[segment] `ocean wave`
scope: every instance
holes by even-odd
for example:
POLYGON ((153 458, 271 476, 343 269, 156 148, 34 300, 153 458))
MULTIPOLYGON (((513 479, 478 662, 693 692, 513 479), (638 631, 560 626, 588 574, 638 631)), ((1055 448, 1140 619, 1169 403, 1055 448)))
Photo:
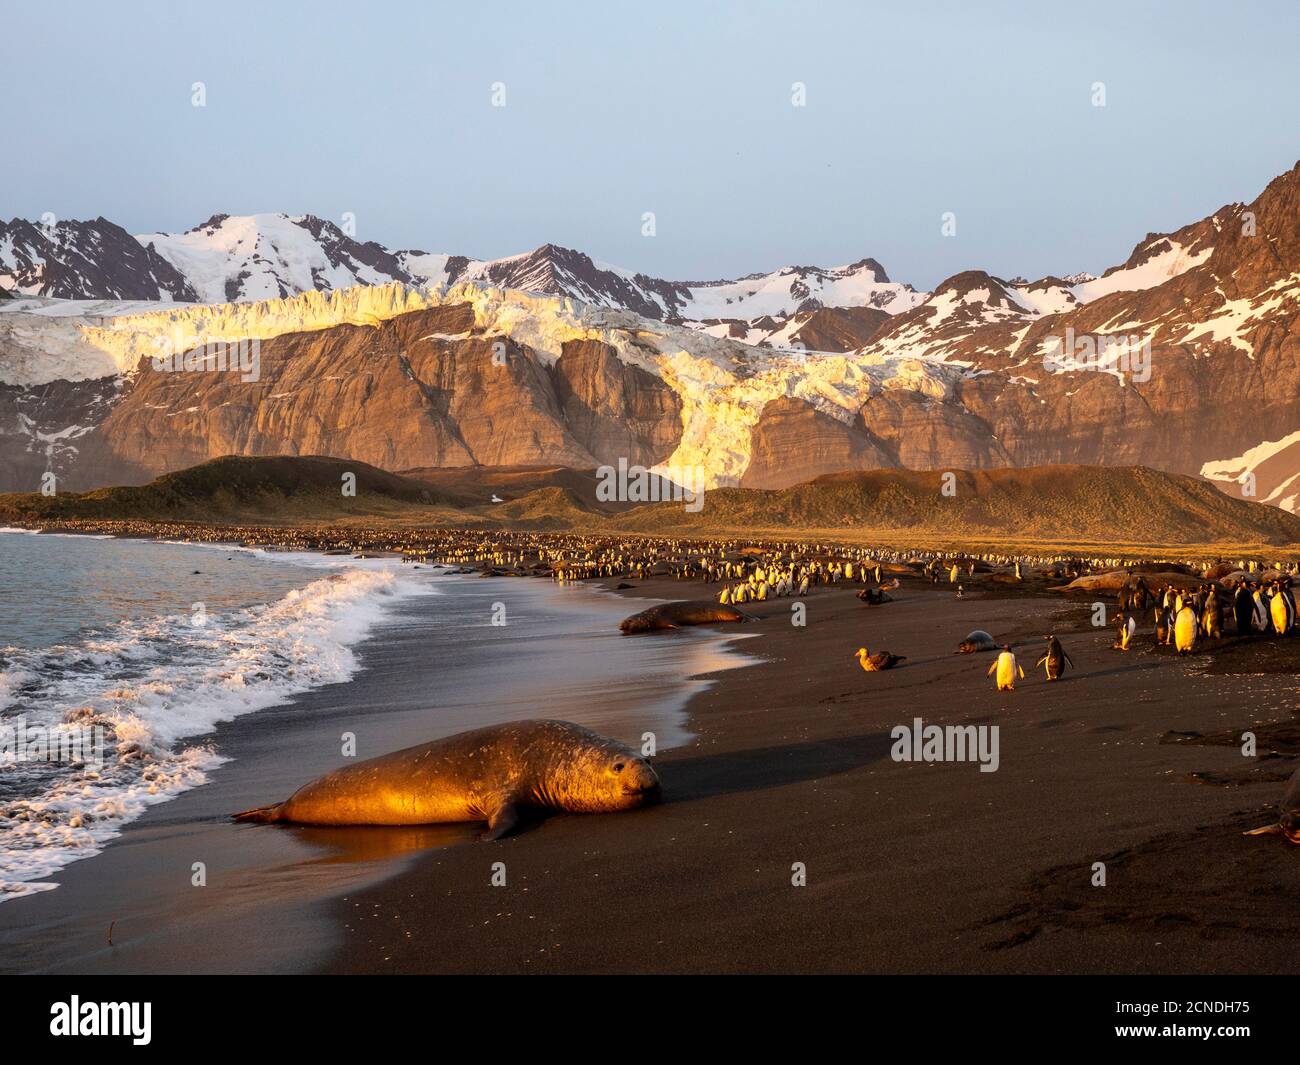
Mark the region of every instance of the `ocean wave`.
POLYGON ((392 568, 347 568, 331 572, 274 602, 218 616, 174 615, 129 621, 69 644, 34 650, 0 649, 0 724, 13 738, 19 721, 28 735, 66 736, 74 731, 94 751, 93 734, 102 738, 102 758, 90 756, 74 763, 19 759, 12 749, 0 752, 0 901, 58 886, 47 879, 66 864, 93 855, 149 807, 206 782, 208 771, 226 760, 203 739, 221 722, 283 702, 295 693, 350 679, 359 667, 352 647, 366 636, 396 598, 435 591, 392 568))

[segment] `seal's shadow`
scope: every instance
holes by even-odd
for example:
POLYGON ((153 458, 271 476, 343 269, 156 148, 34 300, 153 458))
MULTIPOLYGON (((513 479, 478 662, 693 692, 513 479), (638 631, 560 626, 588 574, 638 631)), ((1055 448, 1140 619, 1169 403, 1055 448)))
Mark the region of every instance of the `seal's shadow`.
POLYGON ((892 742, 889 732, 877 733, 720 753, 678 759, 669 755, 655 763, 663 784, 665 805, 716 796, 765 790, 848 772, 888 757, 892 742))

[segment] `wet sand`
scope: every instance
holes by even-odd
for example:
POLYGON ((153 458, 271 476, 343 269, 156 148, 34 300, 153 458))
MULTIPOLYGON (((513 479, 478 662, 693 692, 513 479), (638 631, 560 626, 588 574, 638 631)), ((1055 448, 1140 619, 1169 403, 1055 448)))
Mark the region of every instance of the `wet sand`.
POLYGON ((359 757, 367 757, 489 722, 533 716, 566 717, 631 742, 652 728, 665 746, 687 741, 685 704, 706 683, 685 678, 747 661, 744 655, 726 652, 727 638, 703 631, 640 654, 616 633, 626 605, 612 594, 544 581, 451 577, 438 580, 440 594, 407 598, 356 652, 364 667, 351 681, 320 688, 221 726, 212 737, 216 749, 231 760, 211 773, 207 784, 151 809, 100 853, 54 874, 60 888, 0 903, 0 971, 81 973, 302 972, 321 967, 341 947, 344 933, 328 902, 391 874, 421 852, 474 840, 479 826, 337 829, 232 825, 229 813, 282 798, 313 777, 342 764, 341 734, 355 733, 359 757), (503 603, 507 625, 490 626, 491 606, 503 603), (194 862, 205 863, 206 887, 192 885, 194 862))
POLYGON ((1243 839, 1240 830, 1264 823, 1300 750, 1294 713, 1300 640, 1229 640, 1213 655, 1180 660, 1150 649, 1147 629, 1129 655, 1111 650, 1112 632, 1090 627, 1088 604, 1025 591, 975 590, 959 602, 948 589, 909 580, 891 604, 867 608, 847 589, 817 587, 807 599, 807 627, 790 625, 792 599, 745 605, 760 620, 744 626, 619 637, 616 622, 651 598, 701 598, 712 586, 668 580, 640 582, 617 598, 533 580, 467 580, 505 601, 520 625, 469 639, 458 653, 477 673, 438 658, 414 610, 358 649, 366 668, 354 679, 231 723, 216 738, 231 761, 204 786, 152 810, 98 856, 64 870, 59 890, 0 904, 0 968, 12 972, 1072 972, 1292 972, 1300 967, 1300 907, 1293 890, 1300 851, 1278 839, 1243 839), (663 805, 620 815, 552 817, 496 844, 479 843, 475 826, 341 830, 229 824, 228 812, 274 799, 339 762, 338 736, 355 730, 367 755, 479 724, 489 712, 500 720, 541 714, 568 717, 632 741, 652 718, 674 744, 655 759, 667 792, 663 805), (927 724, 999 724, 1000 769, 982 774, 976 765, 893 762, 890 729, 921 716, 927 724), (992 656, 950 653, 974 627, 1015 644, 1028 676, 1014 693, 997 693, 985 674, 992 656), (1050 686, 1032 666, 1047 631, 1058 633, 1078 668, 1050 686), (851 655, 861 644, 909 656, 899 669, 867 675, 851 655), (542 606, 571 593, 590 629, 576 638, 542 606), (738 663, 724 641, 759 661, 689 686, 686 676, 738 663), (1236 744, 1242 728, 1259 725, 1261 758, 1244 759, 1236 744), (207 862, 208 887, 190 887, 191 862, 207 862), (793 862, 805 865, 808 886, 791 886, 793 862), (1097 861, 1106 863, 1107 887, 1090 885, 1097 861), (505 863, 506 886, 491 886, 495 862, 505 863))
MULTIPOLYGON (((847 590, 816 589, 809 598, 806 629, 790 625, 790 599, 745 606, 763 620, 745 628, 763 636, 744 645, 763 662, 728 674, 689 704, 694 741, 657 759, 667 796, 662 806, 620 815, 553 818, 513 839, 433 850, 384 883, 358 889, 328 908, 344 936, 324 967, 331 972, 474 972, 1279 973, 1300 970, 1300 905, 1293 891, 1300 851, 1279 839, 1243 839, 1241 830, 1264 823, 1299 750, 1276 742, 1283 753, 1251 760, 1215 737, 1268 721, 1292 728, 1300 640, 1228 642, 1217 658, 1150 651, 1148 629, 1129 655, 1111 649, 1112 631, 1091 629, 1087 604, 1043 596, 955 599, 950 591, 912 583, 886 606, 867 608, 847 590), (982 774, 975 764, 905 764, 890 760, 891 729, 920 715, 927 722, 1001 725, 1000 769, 982 774), (977 626, 1015 644, 1028 675, 1014 693, 997 693, 985 673, 992 658, 950 653, 977 626), (1045 633, 1055 631, 1078 667, 1053 685, 1032 669, 1045 633), (891 672, 864 674, 851 654, 861 644, 909 656, 891 672), (490 885, 494 862, 505 862, 507 886, 490 885), (1095 862, 1106 863, 1106 887, 1091 886, 1095 862), (807 867, 807 887, 791 886, 796 861, 807 867)), ((651 581, 630 594, 697 597, 699 586, 651 581)), ((653 644, 682 634, 627 637, 653 644)))

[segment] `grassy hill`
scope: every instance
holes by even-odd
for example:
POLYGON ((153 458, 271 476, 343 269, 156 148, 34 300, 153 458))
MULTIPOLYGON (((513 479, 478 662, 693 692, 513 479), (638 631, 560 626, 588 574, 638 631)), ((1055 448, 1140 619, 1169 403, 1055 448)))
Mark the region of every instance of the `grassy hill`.
POLYGON ((37 493, 0 495, 0 516, 13 520, 48 521, 79 519, 226 522, 282 522, 330 520, 347 515, 399 516, 418 509, 456 517, 446 498, 428 484, 395 475, 360 462, 316 456, 237 457, 227 456, 159 477, 145 485, 101 488, 82 493, 61 493, 48 497, 37 493), (355 476, 355 495, 344 495, 344 474, 355 476))
POLYGON ((679 503, 644 506, 610 519, 609 527, 646 532, 754 530, 855 530, 865 534, 898 533, 935 539, 1003 538, 1026 541, 1159 544, 1240 543, 1283 544, 1300 542, 1300 518, 1280 509, 1225 495, 1206 481, 1139 467, 1048 466, 954 472, 952 495, 943 494, 944 475, 937 471, 881 470, 831 474, 782 490, 718 489, 706 493, 701 511, 688 514, 679 503))
MULTIPOLYGON (((614 513, 628 510, 638 504, 599 500, 597 489, 600 482, 595 469, 577 469, 560 466, 465 466, 440 468, 416 468, 400 471, 402 476, 426 483, 456 505, 471 507, 489 504, 494 496, 508 501, 519 499, 543 489, 555 488, 564 490, 579 508, 614 513)), ((661 480, 660 486, 671 488, 671 482, 661 480)))
POLYGON ((547 467, 489 469, 478 467, 393 474, 359 462, 317 456, 256 458, 226 457, 163 476, 144 486, 103 488, 83 493, 0 495, 0 520, 32 523, 87 520, 282 525, 376 521, 406 526, 504 526, 523 529, 596 531, 695 536, 809 536, 940 547, 977 544, 1061 549, 1086 544, 1093 553, 1122 545, 1245 546, 1300 544, 1300 518, 1280 509, 1227 495, 1206 481, 1139 467, 1058 466, 953 472, 952 494, 943 494, 944 475, 936 471, 881 470, 832 474, 782 490, 728 488, 706 492, 702 510, 692 514, 673 501, 614 510, 594 500, 594 473, 547 467), (356 494, 343 495, 343 474, 356 476, 356 494))

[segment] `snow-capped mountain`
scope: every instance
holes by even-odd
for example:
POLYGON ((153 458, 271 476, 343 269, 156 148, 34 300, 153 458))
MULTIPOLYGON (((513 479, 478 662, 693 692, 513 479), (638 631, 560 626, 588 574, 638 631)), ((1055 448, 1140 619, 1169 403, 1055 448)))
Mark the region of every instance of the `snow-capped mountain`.
POLYGON ((1300 495, 1300 165, 1274 180, 1252 204, 1234 204, 1174 233, 1148 235, 1124 263, 1100 276, 1009 281, 972 269, 949 278, 928 295, 895 285, 869 260, 838 270, 794 269, 718 284, 652 282, 555 247, 493 263, 406 251, 383 260, 341 234, 290 220, 256 227, 258 236, 205 254, 241 228, 218 218, 184 246, 137 245, 193 284, 310 286, 309 290, 263 301, 221 303, 74 301, 22 296, 0 302, 0 475, 0 489, 29 487, 50 467, 72 487, 137 480, 220 454, 316 453, 354 458, 389 469, 466 464, 591 466, 616 460, 703 467, 710 483, 778 487, 836 470, 887 467, 934 469, 1054 464, 1143 465, 1208 477, 1237 493, 1253 474, 1253 498, 1295 508, 1300 495), (260 375, 159 372, 148 358, 207 336, 260 340, 260 375), (1136 338, 1146 364, 1133 365, 1105 346, 1088 363, 1054 355, 1065 337, 1136 338), (378 277, 396 268, 418 278, 337 289, 353 272, 378 277), (501 342, 510 354, 504 366, 491 356, 501 342))
POLYGON ((596 261, 582 252, 548 244, 524 254, 493 260, 413 250, 391 251, 376 243, 356 241, 335 224, 310 215, 261 214, 241 217, 218 215, 182 234, 152 233, 131 237, 105 221, 60 223, 47 234, 23 219, 0 225, 0 288, 14 294, 83 299, 164 298, 205 303, 240 302, 279 298, 310 290, 332 291, 363 284, 449 285, 462 281, 577 299, 594 306, 623 309, 657 320, 698 322, 703 326, 791 316, 825 307, 871 307, 893 314, 909 309, 925 297, 906 284, 892 283, 879 263, 870 259, 836 268, 788 267, 735 280, 696 282, 668 281, 596 261))
POLYGON ((150 300, 198 301, 200 295, 171 263, 104 218, 87 221, 60 221, 47 225, 19 219, 0 223, 0 288, 11 294, 30 294, 69 299, 150 300))
MULTIPOLYGON (((392 251, 377 243, 357 241, 336 224, 310 215, 259 214, 246 216, 217 215, 183 234, 129 234, 103 219, 87 222, 64 221, 47 228, 20 219, 0 224, 0 289, 11 295, 39 295, 78 299, 168 299, 180 302, 225 303, 281 298, 307 291, 336 291, 358 285, 402 284, 444 286, 464 281, 576 299, 593 306, 620 309, 758 345, 806 350, 814 333, 835 352, 851 350, 867 342, 880 324, 880 315, 842 316, 829 331, 815 329, 799 335, 801 323, 822 309, 868 309, 890 317, 905 314, 937 296, 891 280, 879 262, 868 258, 840 267, 792 266, 731 280, 673 282, 600 262, 581 252, 548 243, 528 253, 492 260, 414 250, 392 251)), ((1206 233, 1191 226, 1170 235, 1149 235, 1127 262, 1096 278, 1086 274, 1029 281, 996 282, 999 290, 1021 310, 1033 316, 1059 314, 1110 293, 1149 288, 1203 262, 1210 249, 1206 233)))
POLYGON ((311 290, 331 291, 359 284, 385 284, 395 280, 412 281, 397 256, 377 244, 356 242, 333 223, 310 216, 291 217, 279 213, 237 217, 217 215, 184 234, 146 233, 134 238, 144 247, 167 262, 190 283, 198 302, 219 303, 277 298, 311 290))

